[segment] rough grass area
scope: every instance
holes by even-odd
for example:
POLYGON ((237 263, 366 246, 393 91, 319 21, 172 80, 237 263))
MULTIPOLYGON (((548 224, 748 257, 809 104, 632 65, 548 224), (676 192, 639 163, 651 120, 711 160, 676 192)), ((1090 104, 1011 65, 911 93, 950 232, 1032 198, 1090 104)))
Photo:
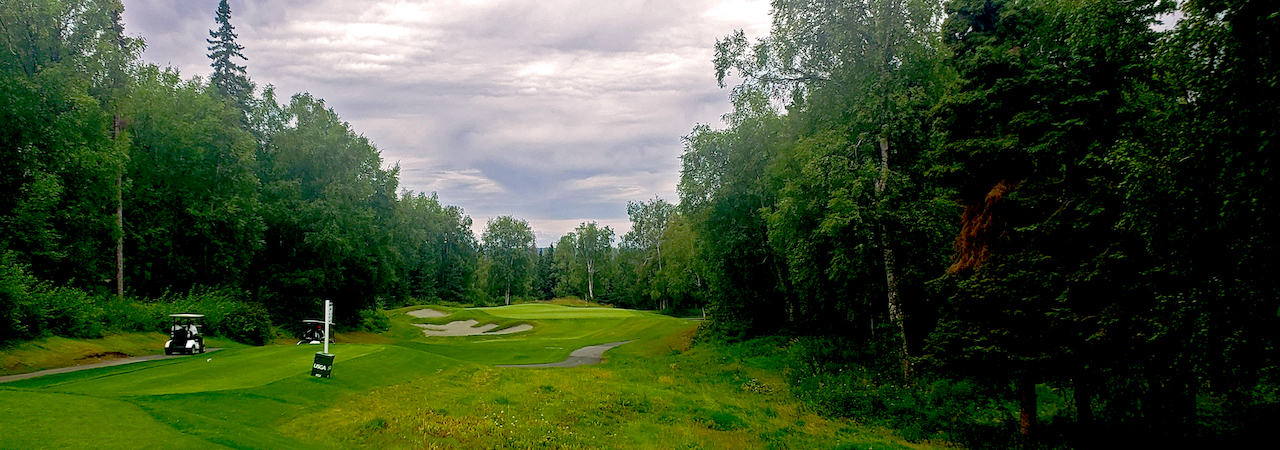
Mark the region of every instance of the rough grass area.
POLYGON ((391 329, 382 334, 353 336, 358 343, 335 343, 330 350, 337 355, 332 379, 309 377, 311 359, 318 347, 285 345, 234 348, 211 354, 87 370, 0 384, 0 448, 365 448, 453 448, 740 449, 929 448, 906 443, 891 432, 823 418, 806 411, 787 391, 776 355, 748 348, 689 344, 697 324, 651 313, 531 304, 500 308, 450 310, 455 315, 532 323, 536 330, 514 335, 432 338, 420 334, 404 310, 390 311, 391 329), (554 362, 583 346, 627 340, 634 342, 608 351, 605 364, 563 369, 497 368, 494 364, 554 362))

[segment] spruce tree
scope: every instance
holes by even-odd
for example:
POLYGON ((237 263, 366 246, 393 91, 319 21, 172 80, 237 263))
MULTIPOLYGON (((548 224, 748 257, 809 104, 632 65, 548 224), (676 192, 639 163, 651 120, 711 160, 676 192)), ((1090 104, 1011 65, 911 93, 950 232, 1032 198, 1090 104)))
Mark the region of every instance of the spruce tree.
POLYGON ((246 111, 254 88, 248 77, 245 66, 235 64, 233 58, 248 59, 240 52, 245 48, 235 42, 237 36, 234 32, 234 26, 230 24, 231 11, 227 0, 221 0, 216 15, 216 21, 219 25, 218 29, 209 31, 211 39, 206 40, 211 46, 207 48, 213 53, 207 55, 212 61, 214 72, 211 78, 211 83, 222 97, 242 111, 246 111))

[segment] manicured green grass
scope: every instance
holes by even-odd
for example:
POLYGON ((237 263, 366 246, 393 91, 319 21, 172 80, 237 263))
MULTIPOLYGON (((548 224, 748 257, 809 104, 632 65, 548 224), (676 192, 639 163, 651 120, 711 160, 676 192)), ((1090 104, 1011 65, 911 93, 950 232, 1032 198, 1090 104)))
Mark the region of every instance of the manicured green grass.
POLYGON ((645 313, 630 310, 614 308, 578 307, 536 303, 529 303, 502 307, 480 308, 475 309, 497 317, 520 319, 567 319, 590 318, 622 318, 638 316, 645 313))
POLYGON ((923 448, 904 443, 889 432, 824 419, 807 412, 788 394, 776 366, 761 357, 724 354, 715 346, 688 347, 696 323, 649 313, 605 308, 579 308, 542 304, 525 304, 499 308, 453 309, 445 321, 472 318, 484 323, 531 323, 533 331, 498 336, 426 337, 413 324, 422 320, 391 310, 392 329, 378 336, 362 336, 357 343, 332 345, 337 358, 332 379, 319 379, 308 376, 316 346, 275 346, 229 349, 211 354, 109 367, 29 379, 0 386, 0 448, 40 448, 54 442, 57 448, 149 448, 172 442, 167 448, 510 448, 794 448, 923 448), (497 368, 493 364, 553 362, 582 346, 628 340, 634 342, 608 351, 605 364, 563 369, 497 368), (104 431, 84 434, 85 427, 104 431))

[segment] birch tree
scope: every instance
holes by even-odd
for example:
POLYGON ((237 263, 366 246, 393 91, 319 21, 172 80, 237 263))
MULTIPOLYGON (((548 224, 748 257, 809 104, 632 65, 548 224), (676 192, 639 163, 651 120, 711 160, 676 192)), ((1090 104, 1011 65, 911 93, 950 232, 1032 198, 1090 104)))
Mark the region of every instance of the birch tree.
POLYGON ((595 300, 596 273, 600 271, 602 266, 610 256, 614 234, 613 230, 609 226, 599 227, 597 223, 593 221, 583 223, 575 229, 575 236, 574 249, 576 254, 575 261, 585 269, 587 285, 586 293, 588 300, 595 300))
POLYGON ((512 293, 519 295, 527 295, 536 270, 536 252, 534 234, 527 221, 509 216, 501 216, 488 222, 482 236, 484 254, 489 263, 489 286, 492 294, 495 290, 505 298, 505 304, 509 305, 512 293))

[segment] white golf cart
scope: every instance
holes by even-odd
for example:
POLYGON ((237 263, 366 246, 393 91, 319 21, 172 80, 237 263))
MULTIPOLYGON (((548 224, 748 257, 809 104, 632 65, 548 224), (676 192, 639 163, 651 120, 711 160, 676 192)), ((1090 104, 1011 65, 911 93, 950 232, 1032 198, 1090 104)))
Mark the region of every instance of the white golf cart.
POLYGON ((173 319, 173 323, 169 330, 171 338, 165 345, 165 355, 205 353, 205 345, 200 330, 201 322, 204 318, 204 314, 190 313, 177 313, 168 315, 173 319))
MULTIPOLYGON (((322 344, 326 338, 325 333, 325 321, 317 319, 303 319, 304 331, 300 339, 296 345, 309 344, 315 345, 322 344)), ((334 344, 334 340, 330 337, 329 342, 334 344)))

